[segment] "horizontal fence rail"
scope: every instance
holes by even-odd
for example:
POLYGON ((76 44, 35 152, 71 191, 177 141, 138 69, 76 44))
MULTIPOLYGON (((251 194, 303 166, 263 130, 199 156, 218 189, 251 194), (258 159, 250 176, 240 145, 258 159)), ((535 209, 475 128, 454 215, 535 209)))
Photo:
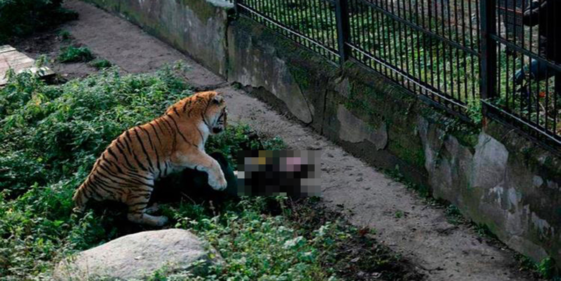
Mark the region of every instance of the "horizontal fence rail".
POLYGON ((352 59, 378 72, 412 92, 466 120, 473 120, 473 116, 482 114, 488 118, 496 118, 509 123, 538 138, 561 144, 560 102, 558 96, 561 89, 561 43, 559 39, 561 32, 561 1, 553 0, 227 0, 234 3, 237 12, 267 26, 304 47, 323 56, 333 63, 341 65, 347 60, 352 59))

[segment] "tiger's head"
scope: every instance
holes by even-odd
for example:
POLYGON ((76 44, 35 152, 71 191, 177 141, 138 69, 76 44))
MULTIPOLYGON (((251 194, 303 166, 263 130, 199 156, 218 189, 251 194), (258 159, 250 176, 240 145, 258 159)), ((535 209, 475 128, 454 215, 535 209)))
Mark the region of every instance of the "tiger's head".
POLYGON ((227 123, 227 114, 226 103, 222 95, 215 91, 209 91, 207 92, 200 92, 195 94, 180 101, 173 105, 167 110, 166 114, 179 116, 180 120, 188 121, 201 122, 201 125, 207 127, 210 134, 218 134, 225 130, 227 123))
POLYGON ((222 95, 217 92, 205 92, 204 94, 208 95, 209 102, 205 111, 204 116, 205 116, 204 120, 209 128, 211 134, 218 134, 225 130, 227 123, 227 114, 226 103, 222 95))

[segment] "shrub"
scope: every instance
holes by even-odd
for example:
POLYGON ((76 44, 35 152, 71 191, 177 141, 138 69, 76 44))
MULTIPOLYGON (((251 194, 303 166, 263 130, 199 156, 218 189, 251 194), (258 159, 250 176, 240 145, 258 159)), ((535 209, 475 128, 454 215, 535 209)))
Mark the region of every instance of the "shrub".
POLYGON ((108 68, 112 66, 111 62, 105 59, 95 59, 89 63, 89 65, 98 69, 103 69, 108 68))
POLYGON ((63 63, 74 62, 86 62, 90 61, 94 59, 94 57, 89 48, 85 47, 80 47, 68 46, 62 48, 60 53, 58 57, 58 60, 63 63))
POLYGON ((60 30, 58 34, 63 41, 67 41, 71 40, 72 36, 70 32, 67 30, 60 30))

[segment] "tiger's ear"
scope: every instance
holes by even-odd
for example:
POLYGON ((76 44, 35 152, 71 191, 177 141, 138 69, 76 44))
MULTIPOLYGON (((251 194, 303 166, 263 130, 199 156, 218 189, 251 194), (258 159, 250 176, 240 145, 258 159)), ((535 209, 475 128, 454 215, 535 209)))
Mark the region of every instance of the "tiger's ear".
POLYGON ((223 103, 224 101, 223 97, 219 94, 217 94, 213 97, 212 101, 214 104, 219 105, 223 103))

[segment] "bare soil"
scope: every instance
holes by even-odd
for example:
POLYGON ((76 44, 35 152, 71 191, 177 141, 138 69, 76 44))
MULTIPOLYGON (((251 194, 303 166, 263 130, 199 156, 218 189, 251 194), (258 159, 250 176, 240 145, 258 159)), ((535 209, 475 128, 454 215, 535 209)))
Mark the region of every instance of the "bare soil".
MULTIPOLYGON (((350 222, 360 228, 376 229, 375 238, 414 264, 417 270, 431 280, 535 280, 530 273, 520 271, 514 252, 495 240, 480 235, 468 224, 450 224, 443 208, 429 204, 415 192, 351 155, 305 126, 291 120, 245 92, 230 85, 220 78, 170 46, 147 34, 138 27, 97 8, 79 1, 66 1, 66 7, 79 12, 80 19, 65 25, 61 28, 70 31, 74 43, 88 46, 96 56, 108 60, 128 73, 152 72, 168 62, 183 61, 191 67, 185 78, 199 88, 216 88, 226 96, 232 120, 248 124, 263 134, 282 137, 291 149, 312 150, 322 150, 322 171, 323 203, 331 210, 339 211, 346 210, 345 214, 350 222)), ((63 43, 56 30, 34 36, 13 44, 34 58, 43 53, 55 58, 63 43)), ((83 63, 71 64, 60 64, 53 61, 52 68, 64 77, 82 77, 97 70, 83 63)))

